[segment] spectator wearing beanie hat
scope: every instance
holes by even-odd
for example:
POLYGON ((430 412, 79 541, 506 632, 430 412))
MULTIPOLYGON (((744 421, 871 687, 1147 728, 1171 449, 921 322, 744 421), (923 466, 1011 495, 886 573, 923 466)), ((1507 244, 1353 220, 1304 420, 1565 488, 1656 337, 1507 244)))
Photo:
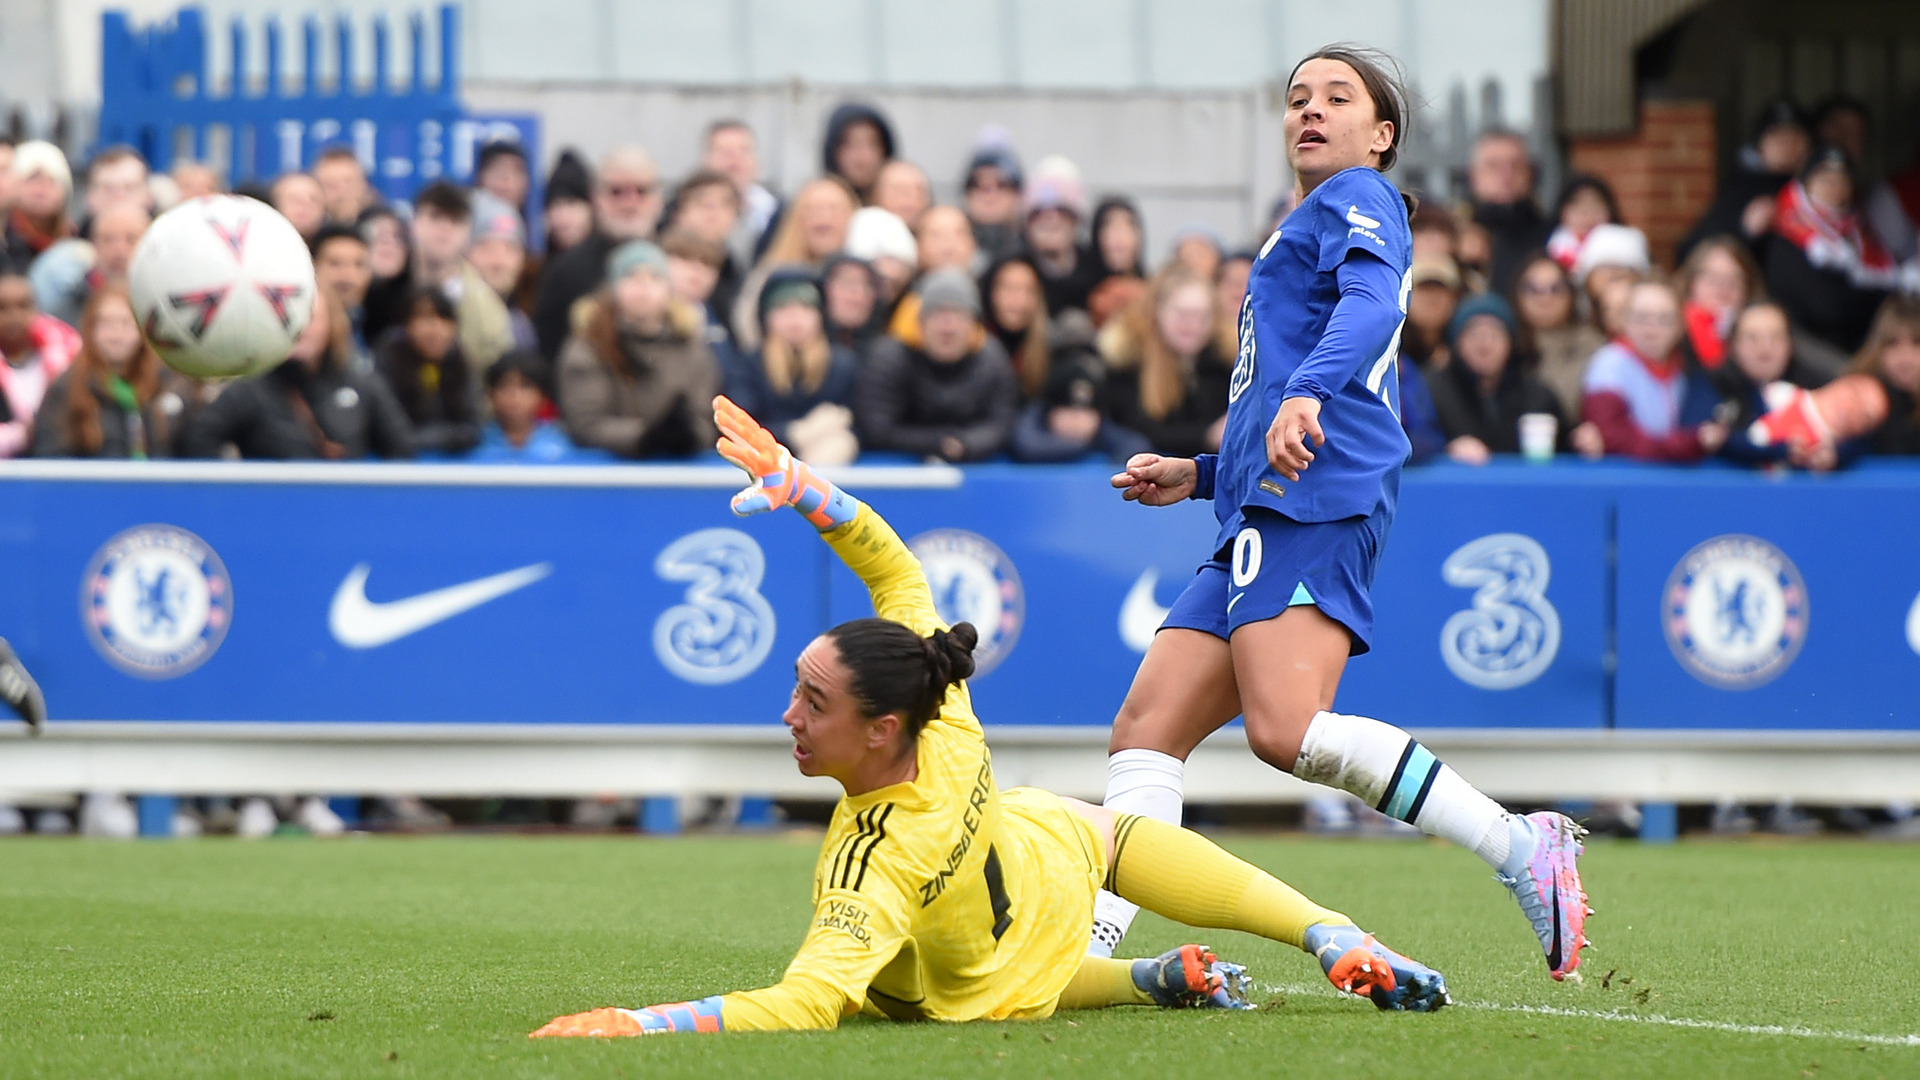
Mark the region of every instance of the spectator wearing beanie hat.
POLYGON ((594 224, 591 200, 592 182, 587 166, 573 150, 565 150, 561 155, 549 176, 543 192, 545 259, 550 261, 566 250, 586 239, 593 231, 594 224))
POLYGON ((721 355, 727 395, 805 460, 844 465, 858 455, 858 443, 852 435, 852 407, 860 362, 850 349, 831 343, 826 332, 819 279, 811 269, 799 264, 775 268, 758 298, 763 342, 758 352, 744 357, 732 349, 721 355))
POLYGON ((1452 460, 1482 466, 1496 453, 1519 453, 1519 417, 1531 413, 1554 415, 1559 421, 1559 442, 1566 445, 1569 429, 1554 391, 1521 367, 1516 358, 1517 323, 1509 304, 1496 294, 1472 295, 1460 303, 1446 333, 1451 360, 1447 367, 1430 374, 1428 384, 1452 460))
POLYGON ((6 248, 12 261, 23 273, 32 261, 53 244, 74 234, 75 229, 66 212, 72 193, 73 177, 66 156, 52 143, 34 139, 15 146, 11 170, 16 201, 5 227, 6 248))
POLYGON ((506 304, 514 349, 537 349, 537 338, 526 308, 531 303, 534 281, 526 272, 527 255, 525 226, 520 214, 506 201, 483 190, 476 190, 472 195, 473 233, 468 261, 480 278, 506 304))
POLYGON ((603 449, 627 459, 686 457, 710 450, 718 433, 712 423, 711 399, 721 390, 721 375, 695 308, 672 297, 667 256, 656 243, 633 239, 615 248, 606 260, 605 285, 585 302, 581 328, 569 337, 559 353, 557 382, 560 410, 572 439, 581 446, 603 449))
POLYGON ((998 454, 1007 444, 1019 410, 1018 384, 1006 353, 980 325, 981 304, 975 283, 961 270, 948 268, 929 273, 916 288, 920 306, 921 342, 912 346, 891 337, 878 344, 857 382, 855 411, 863 446, 870 450, 900 452, 954 462, 980 460, 998 454))
POLYGON ((1151 451, 1149 440, 1112 422, 1107 405, 1107 375, 1104 362, 1095 348, 1095 330, 1088 315, 1070 310, 1055 323, 1046 381, 1039 397, 1023 410, 1011 438, 1009 453, 1015 461, 1045 463, 1077 461, 1093 452, 1113 462, 1123 462, 1134 454, 1151 451))
POLYGON ((988 263, 1009 257, 1022 250, 1023 173, 1017 155, 1002 141, 1004 134, 993 130, 974 152, 962 181, 964 209, 973 231, 976 246, 988 263))
POLYGON ((1056 155, 1041 160, 1025 189, 1025 251, 1040 271, 1050 316, 1072 308, 1086 310, 1091 292, 1101 274, 1097 262, 1082 246, 1079 238, 1080 224, 1089 212, 1086 193, 1078 169, 1068 159, 1056 155))
POLYGON ((879 300, 881 312, 890 313, 903 297, 918 268, 918 247, 910 229, 898 215, 878 207, 865 207, 855 212, 850 221, 843 250, 850 256, 867 262, 878 278, 881 290, 879 300))
POLYGON ((822 167, 826 173, 841 177, 856 191, 863 205, 871 203, 880 172, 896 155, 896 142, 892 128, 886 117, 876 107, 858 102, 847 102, 838 106, 829 117, 823 142, 822 167))

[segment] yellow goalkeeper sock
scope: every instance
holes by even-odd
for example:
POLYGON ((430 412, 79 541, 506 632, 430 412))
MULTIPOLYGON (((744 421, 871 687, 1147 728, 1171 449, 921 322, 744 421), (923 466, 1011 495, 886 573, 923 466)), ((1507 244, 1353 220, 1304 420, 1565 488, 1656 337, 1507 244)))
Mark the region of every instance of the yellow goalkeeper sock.
POLYGON ((1119 1005, 1153 1005, 1153 999, 1135 983, 1131 973, 1134 961, 1093 956, 1084 956, 1076 973, 1062 993, 1056 1008, 1061 1010, 1078 1009, 1096 1009, 1119 1005))
POLYGON ((1191 926, 1244 931, 1303 948, 1306 929, 1318 923, 1352 924, 1346 916, 1313 903, 1296 890, 1258 868, 1226 852, 1197 833, 1143 817, 1119 813, 1114 822, 1114 853, 1105 888, 1125 899, 1168 918, 1191 926))

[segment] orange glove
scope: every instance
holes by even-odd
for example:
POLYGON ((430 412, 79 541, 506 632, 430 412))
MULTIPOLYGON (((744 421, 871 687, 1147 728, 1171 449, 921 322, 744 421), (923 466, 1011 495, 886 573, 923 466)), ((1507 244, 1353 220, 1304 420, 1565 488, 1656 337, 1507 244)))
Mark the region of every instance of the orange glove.
POLYGON ((797 459, 744 410, 722 395, 713 400, 715 422, 721 433, 716 448, 725 459, 742 468, 758 482, 733 495, 731 505, 735 515, 746 516, 785 506, 795 507, 822 532, 854 520, 859 502, 813 472, 805 463, 797 459))
POLYGON ((561 1037, 618 1037, 678 1033, 711 1033, 723 1030, 721 997, 715 996, 695 1001, 653 1006, 638 1011, 611 1007, 558 1017, 529 1035, 530 1038, 561 1037))

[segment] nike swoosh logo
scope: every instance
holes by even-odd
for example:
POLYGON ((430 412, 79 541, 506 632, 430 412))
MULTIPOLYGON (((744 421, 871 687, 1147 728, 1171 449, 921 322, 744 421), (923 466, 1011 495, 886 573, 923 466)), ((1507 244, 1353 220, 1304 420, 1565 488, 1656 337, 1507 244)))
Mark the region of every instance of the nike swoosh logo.
POLYGON ((1351 224, 1370 229, 1376 229, 1381 226, 1381 222, 1363 214, 1358 210, 1357 205, 1352 205, 1346 216, 1346 220, 1351 224))
POLYGON ((1144 654, 1171 609, 1158 604, 1154 596, 1159 576, 1158 570, 1149 568, 1139 577, 1126 595, 1121 608, 1118 622, 1119 634, 1124 644, 1133 651, 1144 654))
POLYGON ((1920 595, 1916 595, 1915 601, 1909 611, 1906 623, 1906 635, 1908 643, 1916 654, 1920 654, 1920 595))
POLYGON ((1551 971, 1558 971, 1563 958, 1563 948, 1561 910, 1558 901, 1558 885, 1557 875, 1548 900, 1552 911, 1553 947, 1546 958, 1551 971))
POLYGON ((375 603, 366 598, 365 587, 371 564, 360 563, 350 571, 334 595, 329 612, 329 628, 335 640, 347 648, 368 649, 382 646, 420 631, 541 580, 553 571, 550 563, 536 564, 394 601, 375 603))

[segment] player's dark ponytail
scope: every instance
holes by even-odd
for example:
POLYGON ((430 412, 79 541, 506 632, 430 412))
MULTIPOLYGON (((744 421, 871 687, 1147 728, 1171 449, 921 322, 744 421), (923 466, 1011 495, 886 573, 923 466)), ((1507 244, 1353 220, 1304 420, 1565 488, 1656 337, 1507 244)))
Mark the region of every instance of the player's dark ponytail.
POLYGON ((893 713, 901 717, 909 738, 915 738, 938 711, 948 689, 975 673, 974 651, 979 635, 973 624, 962 622, 923 638, 898 622, 869 617, 841 624, 827 631, 851 677, 851 691, 868 718, 893 713))

